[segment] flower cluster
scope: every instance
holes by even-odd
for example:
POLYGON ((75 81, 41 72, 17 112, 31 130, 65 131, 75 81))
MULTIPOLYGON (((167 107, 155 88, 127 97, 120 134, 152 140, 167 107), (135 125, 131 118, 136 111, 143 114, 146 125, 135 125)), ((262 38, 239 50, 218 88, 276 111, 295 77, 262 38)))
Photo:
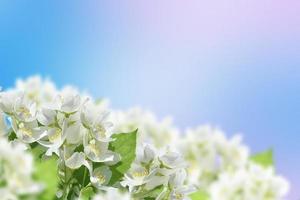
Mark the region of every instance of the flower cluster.
MULTIPOLYGON (((249 184, 258 186, 261 185, 274 185, 274 187, 269 187, 263 191, 256 190, 252 190, 252 196, 257 197, 252 199, 265 200, 261 193, 269 194, 268 199, 273 200, 279 200, 286 196, 289 186, 287 181, 282 177, 275 174, 274 166, 269 166, 265 169, 259 165, 255 165, 251 160, 251 156, 249 148, 242 142, 242 135, 235 135, 231 138, 227 138, 221 130, 208 125, 200 126, 194 129, 187 129, 184 133, 179 133, 178 129, 170 123, 166 127, 165 120, 159 121, 151 112, 143 110, 139 108, 133 108, 126 111, 117 111, 118 121, 121 126, 118 127, 119 130, 125 129, 129 127, 134 126, 141 128, 141 137, 146 141, 151 141, 159 147, 162 145, 169 145, 176 148, 182 152, 188 165, 188 182, 196 186, 202 191, 206 192, 210 198, 217 199, 223 199, 222 196, 214 197, 221 193, 216 190, 211 188, 226 186, 226 182, 231 186, 233 191, 238 190, 237 186, 245 188, 249 184), (229 178, 224 182, 222 177, 226 174, 234 175, 241 172, 241 171, 249 177, 248 180, 235 185, 235 178, 229 178), (262 174, 268 175, 270 179, 260 179, 260 174, 251 173, 249 166, 257 166, 262 174), (276 182, 277 186, 272 180, 282 180, 276 182), (279 193, 277 188, 283 188, 279 193), (257 178, 261 181, 256 181, 257 178)), ((248 200, 247 197, 240 198, 237 194, 233 193, 231 197, 238 199, 248 200)))
POLYGON ((149 145, 143 145, 143 147, 139 149, 136 159, 128 173, 125 174, 125 179, 120 183, 124 186, 129 187, 129 191, 137 198, 143 198, 150 193, 153 193, 157 199, 186 199, 188 195, 194 191, 194 188, 190 186, 186 186, 184 183, 186 180, 186 173, 185 169, 186 165, 182 157, 177 153, 173 152, 168 149, 160 153, 155 149, 149 145))
MULTIPOLYGON (((56 157, 60 184, 57 197, 61 199, 76 199, 87 194, 81 191, 88 191, 92 186, 92 191, 101 191, 94 199, 156 199, 160 200, 189 199, 189 194, 197 188, 212 200, 224 199, 259 200, 282 200, 288 191, 288 182, 276 174, 273 166, 263 166, 253 161, 248 147, 243 143, 240 134, 228 139, 221 130, 208 126, 202 126, 182 132, 172 124, 170 117, 160 120, 152 113, 139 108, 133 108, 125 111, 108 109, 107 102, 94 100, 91 96, 84 94, 69 86, 58 90, 50 80, 43 80, 37 76, 24 80, 18 80, 15 88, 0 93, 0 134, 5 135, 15 143, 24 143, 29 149, 42 148, 42 157, 56 157), (138 128, 137 142, 134 132, 138 128), (121 190, 111 189, 112 186, 121 188, 121 190), (120 192, 126 189, 130 192, 120 192), (175 148, 177 152, 170 150, 175 148), (178 152, 183 153, 182 157, 178 152)), ((4 147, 3 152, 10 156, 10 152, 5 151, 5 145, 0 145, 4 147)), ((3 166, 1 160, 0 165, 1 171, 3 166)), ((26 186, 31 185, 29 180, 26 186)))
MULTIPOLYGON (((125 141, 121 144, 116 140, 117 136, 112 132, 118 130, 118 128, 113 128, 113 124, 108 120, 108 113, 105 109, 106 107, 103 103, 95 101, 88 95, 82 95, 75 89, 71 87, 66 87, 59 90, 49 81, 43 81, 38 77, 32 77, 25 81, 19 80, 15 88, 0 93, 0 109, 2 118, 1 122, 3 129, 10 139, 26 144, 30 148, 42 148, 43 153, 42 157, 58 157, 58 173, 60 181, 59 189, 56 194, 58 198, 65 199, 75 199, 82 195, 80 191, 86 187, 91 187, 101 190, 107 190, 112 186, 121 186, 115 181, 123 177, 127 165, 129 170, 133 157, 127 158, 128 148, 134 156, 135 146, 126 147, 125 141), (113 170, 119 170, 118 165, 122 165, 121 170, 114 174, 113 170), (125 161, 122 160, 121 154, 126 157, 125 161), (7 121, 9 128, 4 127, 7 121), (119 152, 116 151, 119 146, 119 152), (88 177, 89 181, 85 181, 88 177), (114 180, 113 184, 110 180, 114 180)), ((143 155, 138 154, 133 166, 125 176, 124 181, 120 180, 123 187, 128 187, 132 196, 140 195, 142 192, 149 192, 160 187, 162 189, 160 196, 166 197, 174 195, 184 197, 186 192, 183 187, 186 176, 182 158, 177 154, 168 151, 162 155, 157 155, 155 151, 147 146, 142 151, 148 153, 143 155), (137 166, 146 167, 149 172, 147 176, 147 180, 141 181, 143 174, 138 171, 134 172, 137 166), (148 157, 151 153, 152 157, 148 157)), ((130 132, 139 127, 137 123, 130 127, 130 132)), ((112 115, 111 119, 116 119, 116 115, 112 115)), ((142 127, 140 132, 147 132, 142 127)), ((149 195, 143 193, 143 197, 148 197, 149 195)), ((142 142, 140 137, 138 143, 142 142)))
POLYGON ((186 159, 190 164, 189 173, 190 171, 190 182, 197 183, 199 187, 206 190, 212 200, 222 199, 226 200, 233 199, 239 199, 248 200, 252 199, 263 200, 267 199, 272 200, 280 200, 284 198, 288 191, 289 186, 287 181, 282 177, 275 174, 273 166, 262 166, 253 162, 250 158, 250 152, 247 146, 242 143, 242 139, 240 135, 236 135, 229 139, 226 138, 224 133, 220 130, 209 126, 204 126, 194 129, 188 129, 181 142, 181 146, 186 159))
POLYGON ((6 138, 0 137, 0 189, 1 199, 6 200, 16 200, 25 195, 33 198, 34 196, 42 190, 42 186, 34 181, 32 178, 33 172, 33 160, 32 155, 25 151, 26 147, 22 144, 18 143, 10 143, 6 138))
POLYGON ((201 126, 195 129, 188 129, 178 144, 179 147, 184 154, 186 159, 190 164, 189 170, 191 182, 197 184, 201 187, 207 187, 218 178, 218 173, 228 170, 233 170, 233 171, 242 167, 246 164, 249 158, 249 149, 245 145, 241 143, 241 136, 236 134, 233 138, 229 139, 226 138, 224 133, 220 130, 207 125, 201 126))
POLYGON ((218 181, 214 182, 210 188, 211 200, 220 200, 218 199, 229 200, 236 199, 251 200, 255 199, 260 200, 283 200, 285 195, 288 191, 289 186, 286 181, 281 177, 274 174, 273 168, 265 168, 261 166, 254 163, 249 163, 245 168, 241 168, 235 171, 230 171, 222 172, 219 176, 218 181))
MULTIPOLYGON (((73 170, 84 166, 88 169, 91 183, 96 187, 100 188, 109 182, 111 173, 107 165, 111 165, 115 164, 120 160, 120 156, 116 153, 108 149, 110 141, 112 141, 110 128, 112 124, 106 120, 107 112, 104 111, 102 105, 96 103, 87 96, 81 95, 73 88, 67 87, 59 91, 49 82, 42 82, 38 77, 34 77, 25 82, 18 81, 16 89, 0 93, 0 108, 10 122, 17 141, 27 144, 38 144, 45 148, 45 156, 57 155, 59 159, 60 174, 62 180, 69 182, 67 175, 66 168, 73 170), (93 163, 103 163, 102 167, 93 168, 93 163)), ((58 196, 63 193, 58 192, 58 196)), ((69 190, 65 187, 64 190, 69 190)))
POLYGON ((142 108, 138 107, 134 107, 125 111, 119 110, 112 110, 110 117, 111 121, 115 122, 114 131, 117 132, 127 132, 133 129, 138 128, 140 133, 139 135, 138 142, 139 143, 147 142, 153 144, 157 147, 161 147, 170 146, 175 143, 176 139, 179 135, 179 131, 172 123, 171 117, 167 117, 159 121, 156 116, 151 112, 147 110, 143 110, 142 108))

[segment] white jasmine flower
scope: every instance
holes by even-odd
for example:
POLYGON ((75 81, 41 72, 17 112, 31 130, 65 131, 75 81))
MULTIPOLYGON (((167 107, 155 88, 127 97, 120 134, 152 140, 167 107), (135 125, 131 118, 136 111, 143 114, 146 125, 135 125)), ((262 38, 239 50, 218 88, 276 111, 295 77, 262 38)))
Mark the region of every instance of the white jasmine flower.
POLYGON ((148 145, 143 145, 142 149, 138 149, 137 158, 132 165, 129 171, 125 175, 124 180, 121 182, 121 186, 128 187, 133 196, 137 196, 141 195, 140 192, 151 191, 157 187, 162 186, 164 191, 158 196, 168 199, 172 199, 170 195, 174 193, 168 192, 170 185, 174 185, 174 191, 175 193, 175 188, 184 195, 184 191, 179 184, 181 183, 183 184, 186 181, 186 177, 175 174, 184 169, 185 164, 178 163, 183 161, 178 153, 174 153, 169 150, 166 152, 162 152, 161 155, 157 154, 157 151, 152 147, 148 145), (184 180, 179 181, 179 176, 184 180), (175 181, 178 185, 175 186, 175 181), (176 182, 174 176, 176 176, 176 182))
POLYGON ((57 109, 63 112, 68 113, 72 113, 78 111, 78 110, 81 105, 82 101, 81 96, 77 93, 79 92, 72 90, 74 89, 66 88, 57 96, 56 101, 56 103, 57 109))
POLYGON ((187 175, 186 171, 182 169, 178 171, 173 175, 171 177, 169 183, 169 187, 171 188, 170 199, 182 200, 186 200, 191 199, 187 196, 190 194, 196 191, 197 190, 193 187, 184 185, 185 180, 186 182, 187 175))
MULTIPOLYGON (((134 188, 135 190, 137 186, 141 186, 149 182, 150 180, 154 175, 157 169, 155 168, 152 169, 148 167, 144 167, 137 164, 133 163, 129 172, 125 174, 124 179, 121 183, 124 187, 128 186, 130 192, 134 191, 134 188)), ((153 188, 156 186, 150 186, 149 187, 153 188)), ((159 182, 158 184, 160 184, 159 182)))
POLYGON ((32 143, 39 140, 40 139, 45 136, 45 129, 41 127, 39 127, 37 121, 27 122, 19 122, 13 121, 12 126, 18 138, 19 139, 24 142, 27 143, 32 143))
POLYGON ((82 152, 75 152, 70 158, 66 159, 65 163, 67 167, 68 167, 72 169, 76 169, 80 167, 85 164, 86 165, 87 165, 87 161, 85 159, 85 154, 82 152))
POLYGON ((159 157, 159 159, 166 168, 172 169, 183 168, 187 166, 183 158, 179 153, 170 151, 171 150, 167 150, 163 155, 159 157))
POLYGON ((106 185, 108 184, 111 178, 112 174, 108 166, 102 166, 93 170, 93 171, 90 178, 91 183, 97 188, 100 189, 107 189, 106 185))
POLYGON ((137 156, 136 161, 132 164, 130 169, 128 173, 125 174, 124 180, 120 183, 124 186, 129 186, 129 190, 130 192, 134 190, 136 186, 141 186, 148 182, 155 174, 158 168, 157 156, 154 149, 151 146, 147 145, 143 145, 143 147, 137 150, 137 156))
POLYGON ((142 148, 138 148, 136 156, 136 162, 137 162, 141 163, 146 164, 150 163, 155 159, 156 153, 154 148, 147 144, 143 144, 143 147, 142 148))
POLYGON ((66 133, 67 126, 65 122, 64 125, 62 128, 58 127, 49 128, 46 133, 45 137, 40 139, 40 140, 37 142, 43 146, 48 148, 45 154, 47 156, 51 156, 53 152, 54 153, 57 155, 59 155, 59 149, 63 144, 67 136, 67 131, 66 133))
POLYGON ((38 114, 37 118, 39 122, 45 126, 49 126, 50 125, 55 124, 57 115, 57 112, 54 110, 46 108, 42 108, 40 112, 38 114))
POLYGON ((24 97, 24 96, 21 97, 16 99, 16 101, 14 107, 14 113, 18 120, 25 122, 30 122, 35 120, 36 119, 37 111, 36 103, 31 101, 26 100, 24 97))
POLYGON ((86 139, 84 143, 84 152, 89 159, 94 162, 113 162, 115 163, 119 161, 120 159, 118 155, 118 154, 109 150, 108 149, 109 142, 104 142, 98 141, 94 139, 90 140, 86 139))
POLYGON ((84 107, 81 113, 81 121, 85 128, 87 128, 94 137, 96 139, 99 141, 107 142, 111 140, 110 136, 112 134, 110 130, 109 130, 112 126, 111 122, 106 121, 108 114, 107 112, 103 111, 101 107, 100 106, 100 111, 98 106, 90 103, 87 103, 84 107))

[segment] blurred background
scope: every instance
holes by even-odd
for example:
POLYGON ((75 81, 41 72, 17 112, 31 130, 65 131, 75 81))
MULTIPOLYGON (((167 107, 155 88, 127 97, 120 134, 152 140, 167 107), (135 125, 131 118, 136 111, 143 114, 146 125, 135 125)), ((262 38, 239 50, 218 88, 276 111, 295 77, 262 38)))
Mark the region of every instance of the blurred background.
POLYGON ((51 78, 58 85, 72 84, 96 97, 107 97, 111 99, 113 108, 127 108, 137 104, 155 111, 160 117, 172 115, 176 124, 182 128, 208 123, 214 124, 225 130, 229 135, 242 132, 246 143, 251 147, 253 153, 270 148, 274 148, 277 170, 288 178, 293 186, 289 198, 297 200, 300 196, 300 70, 300 1, 294 0, 280 1, 272 0, 234 1, 236 0, 220 1, 181 0, 151 1, 19 1, 0 0, 0 84, 3 88, 12 87, 16 78, 23 78, 36 74, 51 78))

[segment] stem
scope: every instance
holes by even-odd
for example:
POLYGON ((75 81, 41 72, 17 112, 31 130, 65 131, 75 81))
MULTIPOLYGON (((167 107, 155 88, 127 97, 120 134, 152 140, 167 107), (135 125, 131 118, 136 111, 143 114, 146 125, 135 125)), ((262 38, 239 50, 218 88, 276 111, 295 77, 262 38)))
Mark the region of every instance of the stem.
POLYGON ((65 163, 64 166, 64 172, 65 174, 64 179, 63 194, 63 198, 61 199, 66 200, 67 200, 67 199, 69 192, 69 180, 67 180, 67 169, 65 163))
POLYGON ((84 187, 86 177, 87 171, 86 167, 85 169, 84 167, 84 173, 83 180, 82 187, 84 187))
MULTIPOLYGON (((65 164, 64 160, 61 159, 60 162, 60 167, 59 167, 62 172, 63 172, 63 176, 60 176, 61 183, 62 189, 63 194, 62 195, 61 200, 68 200, 68 198, 70 190, 70 185, 72 176, 71 176, 70 172, 65 164)), ((64 153, 62 149, 60 152, 60 155, 64 155, 64 153)))

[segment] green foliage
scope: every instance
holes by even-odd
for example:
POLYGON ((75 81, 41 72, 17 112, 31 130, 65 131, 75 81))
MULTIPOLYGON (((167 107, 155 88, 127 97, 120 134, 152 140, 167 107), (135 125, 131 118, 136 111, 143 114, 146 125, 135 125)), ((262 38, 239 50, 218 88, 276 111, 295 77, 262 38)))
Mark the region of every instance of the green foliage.
POLYGON ((136 146, 137 130, 134 131, 129 133, 122 133, 113 135, 114 141, 112 141, 109 148, 113 151, 117 153, 121 156, 121 161, 117 164, 113 166, 110 167, 110 168, 112 172, 112 177, 109 183, 109 185, 115 185, 124 175, 129 169, 136 156, 136 146))
POLYGON ((44 189, 38 197, 39 200, 52 200, 56 198, 56 193, 58 185, 59 179, 58 180, 57 169, 58 169, 57 164, 57 158, 58 157, 54 156, 47 158, 42 158, 42 154, 44 156, 45 148, 41 146, 36 143, 32 143, 31 146, 31 151, 34 157, 34 162, 35 170, 33 175, 35 180, 40 183, 45 187, 44 189))
POLYGON ((78 169, 74 170, 73 174, 73 178, 77 180, 76 181, 82 186, 80 187, 84 187, 88 185, 90 181, 90 177, 88 169, 84 166, 82 166, 78 169))
POLYGON ((133 197, 136 199, 140 199, 153 200, 163 191, 164 187, 163 186, 159 186, 150 191, 144 191, 144 192, 142 191, 137 194, 136 193, 133 197))
POLYGON ((209 200, 209 196, 205 191, 201 190, 200 190, 196 192, 191 194, 190 196, 191 200, 209 200))
POLYGON ((15 140, 17 137, 15 132, 11 129, 8 134, 8 140, 11 141, 15 140))
POLYGON ((57 168, 57 159, 54 157, 52 157, 46 160, 36 159, 35 162, 35 170, 34 177, 36 181, 42 183, 45 187, 45 188, 39 196, 38 199, 41 200, 50 200, 55 199, 55 195, 57 190, 58 183, 57 168))
POLYGON ((93 198, 91 197, 93 197, 95 193, 93 188, 94 187, 88 186, 86 187, 81 190, 80 196, 80 200, 89 200, 93 198))
MULTIPOLYGON (((37 144, 33 143, 31 146, 31 150, 34 156, 35 160, 35 166, 34 179, 38 182, 42 183, 46 187, 43 191, 38 197, 39 200, 51 200, 56 199, 56 194, 59 184, 59 180, 57 172, 58 168, 57 163, 57 157, 53 156, 46 159, 42 159, 42 155, 45 153, 45 149, 41 146, 37 144)), ((137 130, 129 133, 122 133, 114 135, 113 138, 116 139, 110 143, 109 149, 117 153, 121 156, 121 161, 115 165, 111 166, 112 176, 109 185, 114 186, 124 175, 129 169, 132 163, 135 159, 137 130)), ((89 173, 86 167, 84 166, 71 172, 73 181, 74 187, 82 188, 80 192, 80 198, 83 200, 87 200, 91 199, 95 192, 93 187, 89 183, 90 178, 89 173)), ((68 197, 71 195, 72 191, 70 191, 70 195, 68 197)))
POLYGON ((264 167, 274 166, 273 152, 272 149, 269 149, 269 150, 256 154, 252 156, 251 157, 250 159, 256 163, 259 164, 264 167))

